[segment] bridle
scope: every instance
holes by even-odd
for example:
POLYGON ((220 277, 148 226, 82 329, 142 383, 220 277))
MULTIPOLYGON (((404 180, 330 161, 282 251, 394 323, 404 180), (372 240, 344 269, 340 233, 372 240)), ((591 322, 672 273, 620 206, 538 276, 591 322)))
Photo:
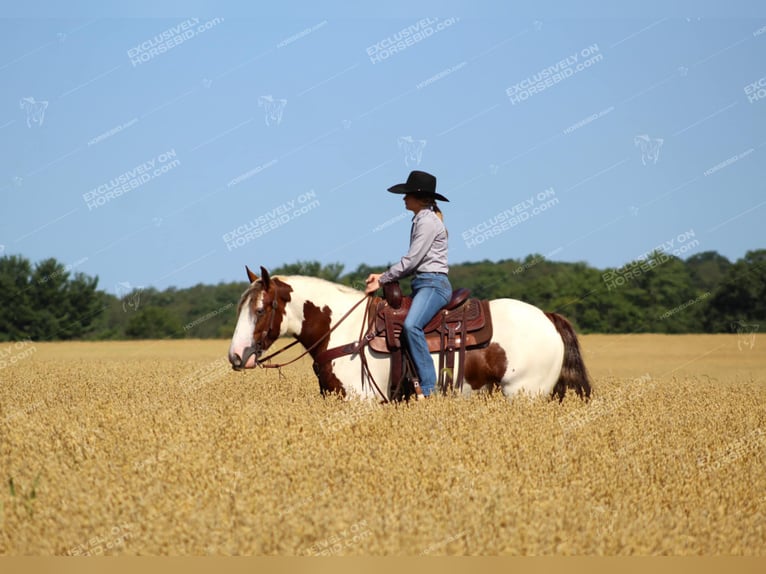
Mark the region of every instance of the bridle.
MULTIPOLYGON (((286 362, 273 364, 266 362, 288 350, 300 341, 295 341, 262 358, 258 357, 262 350, 269 348, 274 341, 279 338, 279 331, 274 334, 275 326, 275 318, 278 307, 276 295, 271 301, 267 301, 264 293, 264 307, 270 314, 267 328, 260 332, 261 337, 257 343, 244 349, 240 364, 244 366, 252 355, 256 356, 255 365, 262 368, 273 368, 280 369, 297 361, 318 347, 323 341, 327 339, 330 335, 358 306, 367 300, 367 312, 374 298, 370 295, 366 295, 358 301, 325 333, 298 356, 286 362), (267 345, 262 345, 261 341, 266 341, 267 345)), ((361 351, 371 338, 361 333, 359 340, 335 349, 328 350, 321 354, 328 358, 321 362, 319 356, 315 362, 315 366, 338 356, 361 351), (342 348, 344 352, 340 355, 332 352, 342 348)), ((362 352, 362 365, 368 376, 381 396, 384 402, 388 402, 385 396, 380 390, 372 377, 362 352)), ((366 320, 363 320, 362 327, 363 333, 366 320)), ((366 318, 369 313, 365 313, 366 318)))
POLYGON ((273 358, 278 356, 299 343, 298 339, 264 357, 258 356, 263 350, 269 348, 279 337, 278 327, 274 324, 278 306, 275 289, 275 296, 268 301, 264 293, 264 311, 270 313, 266 328, 260 332, 260 340, 252 346, 244 349, 240 364, 244 366, 252 355, 256 356, 255 365, 262 368, 273 368, 280 369, 295 362, 299 360, 316 349, 322 342, 329 338, 332 332, 346 320, 356 308, 366 301, 367 307, 361 326, 358 340, 319 353, 314 362, 314 371, 318 374, 318 367, 337 358, 346 355, 359 354, 363 379, 365 374, 371 385, 379 395, 382 403, 389 403, 388 399, 378 386, 371 372, 364 353, 364 349, 376 335, 369 320, 371 307, 376 299, 371 294, 365 295, 359 300, 332 326, 320 337, 299 355, 291 360, 280 363, 266 363, 273 358), (365 324, 368 328, 366 334, 365 324))

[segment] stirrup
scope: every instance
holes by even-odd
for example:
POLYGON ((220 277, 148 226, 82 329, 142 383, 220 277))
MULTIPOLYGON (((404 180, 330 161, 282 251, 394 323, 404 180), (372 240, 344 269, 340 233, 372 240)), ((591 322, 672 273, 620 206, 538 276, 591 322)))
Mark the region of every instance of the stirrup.
POLYGON ((424 395, 418 379, 414 377, 411 381, 418 399, 423 398, 425 398, 425 395, 424 395))

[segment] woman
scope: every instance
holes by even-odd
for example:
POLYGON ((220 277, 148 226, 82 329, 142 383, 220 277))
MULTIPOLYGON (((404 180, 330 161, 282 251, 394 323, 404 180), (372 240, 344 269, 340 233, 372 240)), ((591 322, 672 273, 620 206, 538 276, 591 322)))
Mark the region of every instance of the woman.
POLYGON ((436 376, 435 367, 427 346, 423 328, 449 300, 452 290, 448 277, 448 235, 436 200, 450 201, 436 192, 436 179, 433 175, 420 171, 411 171, 406 183, 398 184, 387 190, 393 193, 404 194, 405 208, 413 212, 409 252, 383 274, 370 274, 366 281, 366 294, 373 293, 382 285, 412 274, 413 301, 403 326, 403 342, 407 347, 420 380, 412 380, 418 399, 429 396, 435 390, 436 376))

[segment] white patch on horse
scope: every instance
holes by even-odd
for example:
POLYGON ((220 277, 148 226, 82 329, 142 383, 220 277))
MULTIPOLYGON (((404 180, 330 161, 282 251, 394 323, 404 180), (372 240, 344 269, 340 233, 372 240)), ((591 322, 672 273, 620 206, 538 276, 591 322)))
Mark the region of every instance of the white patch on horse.
MULTIPOLYGON (((229 354, 230 361, 237 355, 242 358, 244 350, 248 347, 252 346, 255 326, 255 317, 252 311, 251 304, 251 296, 248 296, 243 302, 237 321, 234 334, 230 345, 229 354)), ((263 293, 261 292, 258 297, 256 308, 263 308, 263 293)), ((248 361, 248 366, 254 366, 255 357, 251 357, 248 361)))

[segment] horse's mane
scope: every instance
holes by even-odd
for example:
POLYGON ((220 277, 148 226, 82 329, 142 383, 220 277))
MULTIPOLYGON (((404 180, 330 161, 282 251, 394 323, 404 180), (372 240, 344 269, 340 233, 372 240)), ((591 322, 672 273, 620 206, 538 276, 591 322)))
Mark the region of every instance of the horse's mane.
POLYGON ((285 276, 280 275, 273 277, 279 279, 291 285, 299 283, 308 284, 314 283, 317 287, 322 286, 329 289, 333 288, 345 294, 352 295, 361 295, 362 292, 349 286, 313 276, 293 275, 285 276))

